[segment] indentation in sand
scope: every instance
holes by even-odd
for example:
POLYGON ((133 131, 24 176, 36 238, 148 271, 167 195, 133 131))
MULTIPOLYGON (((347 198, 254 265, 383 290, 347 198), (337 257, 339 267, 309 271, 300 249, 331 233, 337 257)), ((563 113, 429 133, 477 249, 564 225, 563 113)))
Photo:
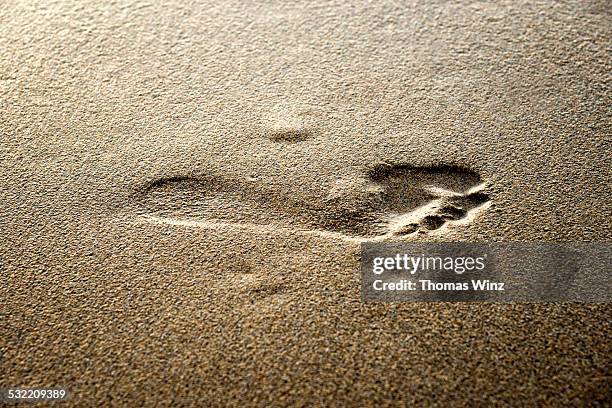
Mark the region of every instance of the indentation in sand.
POLYGON ((234 179, 210 176, 162 178, 144 186, 136 196, 138 212, 143 219, 151 222, 200 228, 249 230, 264 233, 273 233, 279 230, 304 233, 350 240, 379 240, 442 231, 447 224, 469 222, 478 211, 488 206, 489 197, 484 191, 485 185, 478 174, 470 170, 454 166, 417 167, 406 165, 384 165, 375 167, 362 176, 341 178, 329 188, 328 194, 305 200, 261 184, 257 178, 234 179))
POLYGON ((311 111, 294 111, 284 107, 276 107, 265 119, 264 130, 269 139, 276 142, 280 142, 293 143, 307 140, 315 137, 316 123, 316 115, 311 111))

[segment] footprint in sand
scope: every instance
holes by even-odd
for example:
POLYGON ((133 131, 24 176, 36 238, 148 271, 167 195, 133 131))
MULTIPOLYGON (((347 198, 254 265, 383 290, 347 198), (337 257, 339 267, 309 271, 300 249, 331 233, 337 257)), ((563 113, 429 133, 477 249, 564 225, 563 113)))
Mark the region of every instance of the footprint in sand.
POLYGON ((426 233, 438 230, 446 224, 462 220, 475 210, 484 207, 489 201, 489 196, 482 191, 484 186, 478 174, 470 170, 453 166, 416 167, 407 165, 379 165, 360 177, 338 180, 325 197, 299 198, 275 188, 265 187, 254 178, 237 179, 209 176, 163 178, 144 186, 135 196, 140 216, 152 222, 199 227, 221 226, 270 231, 281 228, 316 234, 338 236, 345 239, 368 240, 380 240, 426 233))

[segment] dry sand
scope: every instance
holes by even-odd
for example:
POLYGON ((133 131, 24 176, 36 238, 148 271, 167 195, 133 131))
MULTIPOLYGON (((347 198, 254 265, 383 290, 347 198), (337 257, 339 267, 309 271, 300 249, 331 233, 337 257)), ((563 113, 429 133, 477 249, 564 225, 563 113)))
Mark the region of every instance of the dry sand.
POLYGON ((375 201, 381 181, 395 190, 437 177, 465 195, 476 185, 484 197, 467 216, 403 239, 427 241, 611 241, 610 142, 611 7, 607 1, 387 2, 287 2, 91 1, 4 1, 0 1, 0 300, 0 386, 66 386, 72 394, 69 406, 375 406, 415 404, 435 406, 580 406, 611 399, 610 306, 569 304, 364 304, 359 297, 359 239, 384 236, 389 214, 423 202, 416 192, 390 203, 375 201), (379 170, 398 175, 389 182, 379 170))

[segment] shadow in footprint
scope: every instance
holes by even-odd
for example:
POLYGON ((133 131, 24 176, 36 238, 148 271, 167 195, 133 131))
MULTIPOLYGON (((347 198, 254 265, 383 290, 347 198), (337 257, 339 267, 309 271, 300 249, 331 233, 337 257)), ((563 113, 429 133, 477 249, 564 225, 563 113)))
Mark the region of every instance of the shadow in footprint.
POLYGON ((368 172, 351 188, 339 194, 299 199, 292 194, 261 185, 252 179, 234 179, 210 176, 192 177, 173 177, 156 180, 143 187, 136 195, 140 215, 151 221, 182 225, 201 226, 220 224, 268 230, 283 228, 323 234, 334 234, 357 239, 382 239, 386 237, 410 235, 417 232, 437 230, 447 223, 465 218, 469 211, 482 205, 488 201, 488 196, 480 191, 481 180, 478 174, 470 170, 453 166, 416 167, 404 165, 379 165, 368 172))

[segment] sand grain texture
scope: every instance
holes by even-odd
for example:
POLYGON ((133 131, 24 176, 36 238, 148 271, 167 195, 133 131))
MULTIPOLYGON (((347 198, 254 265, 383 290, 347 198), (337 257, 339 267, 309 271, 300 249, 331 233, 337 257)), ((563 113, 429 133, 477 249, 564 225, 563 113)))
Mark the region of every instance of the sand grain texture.
POLYGON ((399 406, 587 406, 610 401, 610 306, 602 305, 550 304, 364 304, 359 297, 359 240, 394 232, 409 240, 448 241, 607 241, 611 240, 610 161, 610 8, 606 1, 386 2, 310 2, 70 1, 0 1, 0 319, 0 386, 67 386, 74 396, 66 406, 399 406), (412 212, 435 199, 448 207, 412 212), (439 180, 427 188, 418 178, 439 180))

